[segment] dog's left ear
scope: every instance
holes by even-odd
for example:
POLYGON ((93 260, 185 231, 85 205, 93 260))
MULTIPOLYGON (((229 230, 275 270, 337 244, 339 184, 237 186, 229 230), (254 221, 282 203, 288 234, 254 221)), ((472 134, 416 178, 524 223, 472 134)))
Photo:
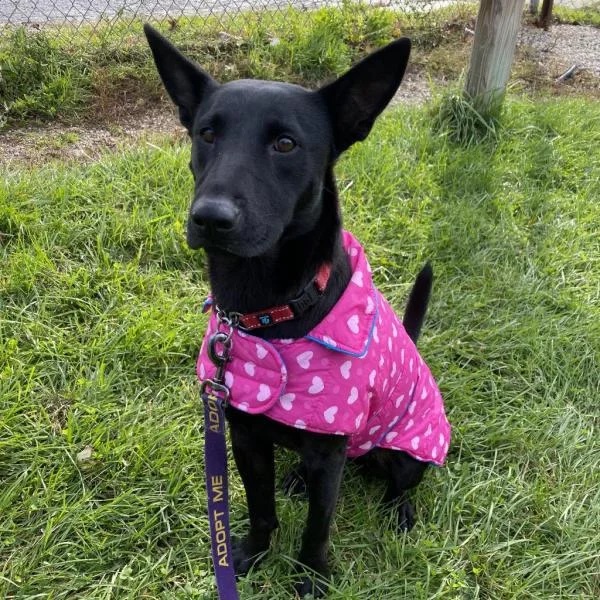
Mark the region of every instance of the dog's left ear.
POLYGON ((403 37, 368 56, 335 81, 321 88, 317 93, 324 98, 332 121, 336 154, 340 154, 355 142, 364 140, 370 131, 375 120, 391 99, 399 86, 404 75, 410 52, 411 44, 409 39, 403 37))
POLYGON ((192 126, 195 110, 205 96, 213 90, 217 88, 219 84, 194 62, 181 53, 177 48, 150 25, 144 24, 144 32, 153 55, 158 72, 169 95, 178 108, 181 123, 190 131, 192 126))

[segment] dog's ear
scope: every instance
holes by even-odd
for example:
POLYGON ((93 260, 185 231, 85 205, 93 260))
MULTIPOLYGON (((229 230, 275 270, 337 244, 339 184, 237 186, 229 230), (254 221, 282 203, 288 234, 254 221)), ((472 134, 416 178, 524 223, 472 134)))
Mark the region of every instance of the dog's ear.
POLYGON ((178 108, 181 123, 190 131, 193 121, 194 111, 205 95, 220 85, 195 63, 180 52, 177 48, 150 25, 144 24, 144 31, 155 61, 156 66, 163 83, 169 95, 178 108))
POLYGON ((372 127, 375 120, 391 99, 399 86, 404 74, 410 53, 411 44, 409 39, 403 37, 368 56, 335 81, 321 88, 317 93, 324 98, 332 121, 336 154, 340 154, 355 142, 365 139, 372 127))

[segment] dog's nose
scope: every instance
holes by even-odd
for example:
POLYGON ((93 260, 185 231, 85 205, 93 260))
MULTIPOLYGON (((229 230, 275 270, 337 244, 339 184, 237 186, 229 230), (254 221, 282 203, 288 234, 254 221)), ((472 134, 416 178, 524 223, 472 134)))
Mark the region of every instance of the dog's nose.
POLYGON ((232 201, 225 198, 201 198, 196 201, 192 207, 190 215, 193 222, 199 227, 212 233, 222 234, 229 233, 234 229, 239 219, 240 214, 239 210, 232 201))

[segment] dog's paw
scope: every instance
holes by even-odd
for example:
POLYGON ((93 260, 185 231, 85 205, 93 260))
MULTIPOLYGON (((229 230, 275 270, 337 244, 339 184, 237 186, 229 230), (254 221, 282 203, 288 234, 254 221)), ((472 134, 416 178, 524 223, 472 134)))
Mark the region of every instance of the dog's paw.
POLYGON ((306 470, 303 464, 300 463, 290 471, 284 478, 282 484, 283 491, 286 495, 291 497, 296 496, 300 496, 307 497, 306 470))
POLYGON ((262 560, 267 549, 259 550, 252 548, 247 539, 232 538, 232 551, 234 570, 237 577, 246 575, 250 569, 259 564, 261 560, 262 560))
POLYGON ((408 499, 402 499, 394 508, 397 521, 397 527, 400 532, 405 533, 411 530, 414 526, 416 518, 415 515, 415 511, 411 503, 408 499))

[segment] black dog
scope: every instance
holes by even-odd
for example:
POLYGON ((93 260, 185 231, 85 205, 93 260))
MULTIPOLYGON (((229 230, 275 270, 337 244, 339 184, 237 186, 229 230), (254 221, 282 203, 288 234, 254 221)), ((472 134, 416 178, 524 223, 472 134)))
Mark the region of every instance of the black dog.
MULTIPOLYGON (((300 338, 313 329, 331 310, 350 281, 351 273, 347 255, 342 245, 340 211, 333 171, 335 161, 351 144, 364 139, 401 82, 410 52, 410 40, 400 39, 366 58, 340 78, 316 91, 285 83, 243 80, 220 85, 149 26, 144 27, 160 76, 192 140, 191 167, 196 184, 188 221, 187 240, 190 247, 206 249, 212 293, 222 310, 248 313, 284 304, 299 296, 325 262, 331 271, 325 291, 293 319, 252 332, 263 339, 300 338)), ((235 460, 246 490, 250 522, 250 533, 233 547, 236 573, 245 574, 268 548, 272 531, 278 526, 275 508, 274 444, 298 451, 302 460, 287 486, 297 489, 301 479, 306 485, 310 507, 298 560, 321 577, 306 576, 297 588, 300 595, 325 593, 322 579, 329 577, 327 554, 329 531, 346 456, 347 437, 309 432, 228 407, 227 412, 235 460)), ((396 501, 401 527, 409 530, 415 517, 404 492, 420 482, 427 464, 404 453, 375 448, 362 459, 370 461, 388 478, 387 502, 396 501)), ((416 341, 425 312, 431 285, 431 271, 427 266, 418 278, 410 297, 404 323, 408 334, 416 341)))

